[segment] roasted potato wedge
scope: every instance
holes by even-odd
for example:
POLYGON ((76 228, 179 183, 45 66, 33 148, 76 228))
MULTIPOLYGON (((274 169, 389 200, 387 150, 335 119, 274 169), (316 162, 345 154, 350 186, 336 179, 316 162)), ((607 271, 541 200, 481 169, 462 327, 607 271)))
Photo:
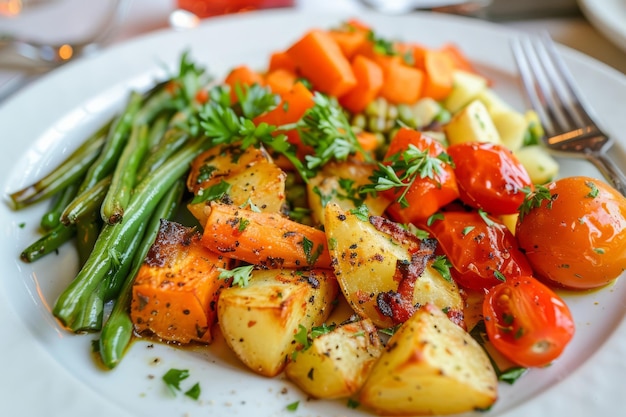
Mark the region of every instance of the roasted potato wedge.
MULTIPOLYGON (((319 224, 324 224, 324 206, 330 202, 336 203, 346 211, 354 208, 361 203, 360 198, 355 192, 359 186, 370 182, 369 178, 377 165, 361 162, 352 162, 332 162, 324 166, 320 172, 307 183, 307 196, 313 219, 319 224), (351 179, 350 183, 344 180, 351 179)), ((374 215, 380 215, 384 212, 390 201, 381 196, 374 197, 368 196, 362 201, 374 215)))
POLYGON ((359 395, 360 402, 382 415, 439 415, 459 413, 488 408, 498 399, 497 378, 488 356, 479 344, 465 331, 453 323, 436 307, 429 305, 421 308, 414 313, 389 340, 385 350, 374 366, 359 395))
MULTIPOLYGON (((201 154, 193 161, 190 174, 187 179, 187 188, 196 195, 206 192, 210 192, 211 187, 217 186, 224 182, 229 185, 229 189, 225 197, 229 203, 239 206, 252 204, 261 211, 274 212, 280 212, 286 200, 285 191, 286 174, 272 160, 268 153, 263 149, 252 147, 242 150, 238 144, 225 147, 216 147, 201 154)), ((192 214, 204 226, 210 210, 209 200, 197 203, 189 203, 188 208, 192 214)))
POLYGON ((318 398, 339 398, 348 397, 356 393, 360 388, 383 349, 376 327, 369 318, 337 326, 331 331, 313 339, 310 346, 302 351, 298 351, 287 365, 285 369, 286 376, 309 395, 318 398))
POLYGON ((253 272, 246 287, 235 286, 223 290, 218 301, 218 322, 225 340, 239 359, 253 371, 262 375, 272 377, 282 372, 289 357, 296 347, 294 336, 301 325, 309 328, 322 324, 331 312, 333 303, 338 293, 338 285, 332 271, 319 269, 308 271, 286 270, 258 270, 253 272))
MULTIPOLYGON (((369 221, 360 219, 358 215, 344 210, 336 204, 330 202, 325 209, 326 224, 325 228, 335 271, 342 292, 356 313, 365 318, 370 318, 379 329, 394 326, 391 318, 382 314, 377 304, 377 294, 398 290, 398 282, 395 278, 397 265, 410 260, 409 246, 376 229, 369 221)), ((432 268, 432 262, 429 262, 423 273, 415 283, 413 303, 421 305, 431 303, 449 312, 450 315, 462 316, 463 302, 458 286, 452 281, 445 280, 438 271, 432 268)))
POLYGON ((196 341, 208 343, 213 339, 212 327, 215 323, 217 316, 215 306, 220 290, 229 284, 219 278, 219 269, 228 267, 230 262, 219 255, 211 252, 199 243, 201 236, 198 231, 175 222, 162 220, 156 239, 137 275, 132 289, 131 318, 137 333, 151 333, 164 340, 185 343, 196 341))

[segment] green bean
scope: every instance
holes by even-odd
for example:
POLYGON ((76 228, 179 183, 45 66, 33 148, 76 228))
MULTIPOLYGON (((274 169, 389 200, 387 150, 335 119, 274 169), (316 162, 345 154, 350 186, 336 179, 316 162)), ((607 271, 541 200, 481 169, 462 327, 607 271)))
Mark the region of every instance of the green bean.
POLYGON ((184 130, 175 127, 168 129, 163 139, 156 149, 151 152, 140 167, 137 173, 137 181, 141 181, 148 175, 164 163, 169 157, 183 146, 189 139, 190 135, 184 130))
POLYGON ((78 180, 89 168, 99 155, 106 139, 106 133, 111 123, 107 123, 90 137, 79 147, 62 162, 58 165, 47 175, 35 182, 9 195, 15 209, 20 209, 50 197, 58 193, 72 183, 78 180))
POLYGON ((111 127, 108 133, 106 142, 99 156, 90 166, 85 179, 81 185, 79 192, 82 192, 92 187, 98 182, 111 173, 114 169, 127 141, 132 125, 133 120, 142 103, 142 95, 136 92, 132 92, 126 107, 124 111, 117 118, 111 127))
POLYGON ((53 309, 53 314, 70 330, 77 331, 86 329, 81 321, 82 300, 86 294, 96 290, 98 286, 103 282, 106 275, 113 266, 113 259, 118 253, 122 252, 142 224, 146 222, 158 203, 177 180, 187 172, 193 159, 202 152, 210 147, 210 141, 197 140, 182 148, 160 167, 148 176, 135 188, 122 223, 111 225, 105 224, 96 242, 90 257, 57 300, 53 309))
POLYGON ((122 221, 125 209, 129 202, 131 194, 136 182, 136 174, 141 163, 148 148, 148 129, 146 125, 133 125, 129 140, 126 144, 114 170, 110 186, 104 199, 101 206, 101 216, 104 222, 110 224, 114 224, 122 221))
POLYGON ((112 369, 119 364, 123 357, 133 334, 133 324, 129 312, 129 307, 132 295, 132 286, 136 276, 146 256, 156 237, 162 219, 171 219, 179 207, 185 188, 185 181, 183 176, 170 190, 166 196, 162 199, 151 218, 137 254, 134 259, 132 267, 122 284, 118 296, 115 301, 109 317, 103 327, 99 342, 99 351, 102 362, 107 368, 112 369))
POLYGON ((51 230, 60 224, 61 224, 60 218, 66 206, 76 197, 80 182, 76 181, 70 184, 64 189, 58 193, 57 197, 52 206, 42 217, 40 223, 41 228, 45 231, 51 230))
POLYGON ((148 149, 151 150, 157 146, 164 136, 168 128, 168 126, 171 116, 169 113, 167 113, 160 116, 154 121, 150 127, 147 141, 148 143, 148 149))
POLYGON ((92 187, 84 191, 78 195, 69 203, 61 214, 60 219, 61 223, 67 225, 74 224, 81 218, 86 216, 90 213, 98 211, 98 212, 108 190, 112 179, 112 175, 109 175, 101 180, 92 187))
POLYGON ((77 232, 74 226, 68 227, 60 224, 53 228, 36 241, 23 250, 19 257, 25 262, 31 263, 52 252, 57 250, 62 245, 73 238, 77 232))
POLYGON ((87 261, 92 251, 98 236, 101 230, 102 224, 97 211, 91 211, 89 215, 85 215, 81 217, 75 222, 76 228, 76 244, 79 257, 79 265, 84 265, 87 261))

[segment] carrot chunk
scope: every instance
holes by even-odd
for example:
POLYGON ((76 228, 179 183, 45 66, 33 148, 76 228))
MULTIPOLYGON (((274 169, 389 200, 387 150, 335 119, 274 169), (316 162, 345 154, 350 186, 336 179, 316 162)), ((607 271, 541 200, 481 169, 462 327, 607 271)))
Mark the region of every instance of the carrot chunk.
POLYGON ((386 63, 383 67, 384 75, 384 82, 379 94, 388 101, 395 104, 413 104, 421 97, 423 88, 424 72, 417 68, 409 66, 398 56, 385 56, 386 63))
POLYGON ((231 100, 234 104, 237 100, 235 89, 238 84, 240 88, 245 85, 249 86, 256 84, 263 85, 263 77, 257 72, 245 65, 244 65, 233 68, 230 72, 225 78, 224 83, 230 86, 231 90, 231 100))
POLYGON ((299 72, 310 81, 315 89, 332 96, 339 97, 348 91, 356 85, 356 79, 348 60, 335 40, 327 32, 319 30, 311 30, 287 50, 288 55, 293 59, 299 72))
POLYGON ((279 68, 274 70, 269 71, 265 76, 265 84, 270 88, 272 92, 278 94, 282 96, 290 92, 293 88, 297 80, 296 74, 292 71, 284 69, 279 68))
POLYGON ((279 51, 271 54, 268 67, 268 71, 273 71, 281 69, 291 72, 295 72, 296 68, 295 64, 293 61, 285 51, 279 51))
POLYGON ((351 60, 362 47, 364 43, 368 41, 367 36, 367 32, 354 30, 350 31, 334 30, 327 32, 336 42, 347 59, 351 60))
POLYGON ((312 266, 331 269, 331 262, 325 232, 293 221, 277 213, 261 213, 231 205, 213 203, 204 231, 202 239, 202 244, 212 251, 239 260, 272 268, 298 268, 312 266))
POLYGON ((340 104, 353 113, 358 113, 365 109, 368 104, 377 96, 383 84, 383 72, 379 65, 373 61, 361 55, 357 55, 352 62, 352 68, 357 80, 357 85, 351 90, 339 99, 340 104))
POLYGON ((423 62, 425 78, 422 96, 432 98, 436 100, 442 100, 449 95, 453 87, 453 83, 454 63, 448 54, 440 50, 429 49, 424 51, 423 62))
POLYGON ((201 234, 195 230, 177 223, 163 220, 157 237, 136 277, 132 290, 131 318, 137 333, 151 333, 164 340, 185 343, 192 341, 210 343, 214 337, 211 328, 216 321, 217 313, 215 306, 220 290, 229 284, 219 278, 219 268, 227 268, 229 262, 220 255, 212 252, 200 244, 201 234))

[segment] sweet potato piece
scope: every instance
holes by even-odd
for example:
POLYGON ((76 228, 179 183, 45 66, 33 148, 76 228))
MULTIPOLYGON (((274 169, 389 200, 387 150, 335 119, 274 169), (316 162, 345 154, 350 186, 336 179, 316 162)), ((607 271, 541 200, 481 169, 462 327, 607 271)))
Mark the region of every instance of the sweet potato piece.
POLYGON ((210 343, 214 337, 211 328, 217 319, 216 303, 220 290, 228 285, 228 281, 219 279, 219 268, 228 268, 229 261, 217 254, 211 252, 200 244, 200 233, 193 229, 172 221, 162 220, 158 235, 135 279, 132 291, 131 318, 138 333, 151 333, 163 340, 184 343, 194 341, 210 343))

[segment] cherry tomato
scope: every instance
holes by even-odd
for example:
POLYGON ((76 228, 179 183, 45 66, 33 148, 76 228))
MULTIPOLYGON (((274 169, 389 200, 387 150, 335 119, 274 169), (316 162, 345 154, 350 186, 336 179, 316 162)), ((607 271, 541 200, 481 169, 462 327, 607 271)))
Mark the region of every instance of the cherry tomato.
POLYGON ((524 255, 519 249, 516 239, 506 226, 494 218, 478 212, 449 211, 442 214, 443 218, 435 220, 430 224, 420 225, 429 231, 438 241, 442 250, 454 267, 450 273, 460 286, 472 289, 486 289, 498 284, 507 279, 532 274, 532 270, 524 255))
POLYGON ((521 189, 526 187, 532 189, 532 182, 527 171, 510 150, 497 144, 489 143, 468 142, 448 146, 447 151, 454 161, 457 181, 461 200, 468 205, 475 208, 484 210, 494 215, 509 214, 515 213, 524 200, 525 194, 521 189))
POLYGON ((571 312, 563 300, 549 288, 530 275, 509 280, 487 290, 483 304, 483 312, 488 338, 495 348, 510 360, 524 367, 538 367, 547 365, 559 356, 574 335, 575 327, 571 312))
MULTIPOLYGON (((626 270, 626 198, 600 180, 579 176, 560 179, 537 191, 533 200, 537 207, 522 210, 516 225, 516 236, 538 278, 543 278, 571 289, 585 289, 594 288, 607 284, 626 270)), ((532 206, 529 201, 526 207, 532 206)))
MULTIPOLYGON (((425 220, 442 207, 458 198, 459 194, 455 173, 452 166, 447 163, 442 163, 439 171, 432 177, 417 177, 405 194, 406 206, 396 201, 388 207, 387 212, 392 219, 401 223, 412 223, 416 224, 420 221, 425 220)), ((428 157, 435 158, 445 153, 445 149, 440 143, 416 130, 401 127, 391 142, 386 155, 385 160, 398 155, 409 148, 409 145, 413 145, 422 151, 428 150, 428 157)), ((404 189, 392 189, 381 193, 387 198, 396 200, 404 189)))

